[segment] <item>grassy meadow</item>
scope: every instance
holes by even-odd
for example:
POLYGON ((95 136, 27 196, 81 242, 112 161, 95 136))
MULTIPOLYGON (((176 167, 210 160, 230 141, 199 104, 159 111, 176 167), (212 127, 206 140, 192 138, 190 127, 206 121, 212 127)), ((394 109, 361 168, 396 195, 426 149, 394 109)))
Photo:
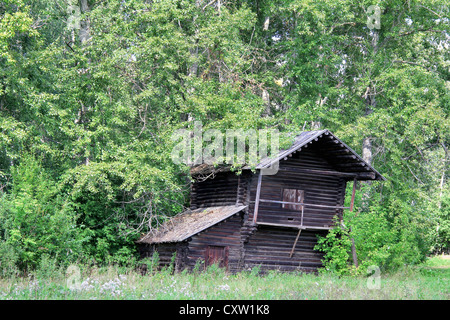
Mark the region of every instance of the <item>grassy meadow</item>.
POLYGON ((202 272, 184 272, 172 275, 171 270, 163 270, 152 274, 142 275, 135 270, 114 267, 100 268, 75 267, 69 270, 63 270, 49 266, 25 277, 11 277, 0 279, 0 300, 116 300, 139 300, 146 299, 161 300, 183 299, 196 300, 233 299, 283 300, 366 299, 403 300, 408 299, 431 300, 450 300, 450 256, 437 256, 429 259, 421 266, 409 267, 392 274, 374 273, 368 276, 346 277, 339 277, 332 274, 310 274, 271 272, 261 275, 257 269, 236 274, 228 274, 223 270, 214 266, 202 272))

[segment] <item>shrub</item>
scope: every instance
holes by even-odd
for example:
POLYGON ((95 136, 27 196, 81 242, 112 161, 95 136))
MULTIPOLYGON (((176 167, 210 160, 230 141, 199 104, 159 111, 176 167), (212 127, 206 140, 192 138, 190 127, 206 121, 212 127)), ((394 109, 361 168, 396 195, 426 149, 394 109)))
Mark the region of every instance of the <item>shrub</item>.
POLYGON ((58 191, 56 184, 46 172, 38 160, 31 156, 24 155, 20 164, 12 169, 12 189, 10 194, 4 194, 0 199, 0 250, 7 252, 8 259, 5 255, 1 260, 8 260, 8 268, 18 267, 21 271, 38 268, 42 256, 51 256, 61 262, 69 263, 76 260, 81 252, 81 242, 77 236, 77 231, 75 223, 75 215, 70 202, 58 191))
POLYGON ((344 230, 338 223, 338 226, 330 231, 325 237, 318 236, 318 241, 314 249, 321 251, 325 253, 322 261, 324 266, 324 270, 332 272, 339 274, 345 274, 349 273, 349 262, 351 246, 351 241, 346 230, 344 230))

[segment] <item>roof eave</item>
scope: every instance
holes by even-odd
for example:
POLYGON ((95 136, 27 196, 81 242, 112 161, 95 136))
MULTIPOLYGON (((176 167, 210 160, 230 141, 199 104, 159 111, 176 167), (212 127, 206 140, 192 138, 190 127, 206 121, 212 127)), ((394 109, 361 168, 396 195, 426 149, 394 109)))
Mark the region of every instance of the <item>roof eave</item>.
POLYGON ((278 154, 277 157, 270 161, 265 160, 263 164, 260 163, 256 167, 256 169, 263 169, 268 168, 274 164, 275 162, 280 161, 296 151, 320 137, 324 134, 326 135, 330 135, 346 148, 348 150, 361 162, 375 174, 375 179, 358 179, 361 180, 377 180, 386 181, 386 178, 382 176, 379 172, 363 159, 351 148, 327 129, 323 129, 325 130, 320 130, 310 137, 298 144, 293 146, 287 150, 284 151, 278 154))

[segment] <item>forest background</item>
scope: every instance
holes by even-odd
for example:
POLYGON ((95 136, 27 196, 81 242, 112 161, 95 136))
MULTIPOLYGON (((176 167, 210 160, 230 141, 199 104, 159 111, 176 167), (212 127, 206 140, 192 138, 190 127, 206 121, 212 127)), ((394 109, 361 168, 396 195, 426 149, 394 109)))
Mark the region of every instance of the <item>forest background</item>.
MULTIPOLYGON (((355 212, 345 214, 345 224, 351 227, 361 268, 373 265, 389 270, 420 262, 431 253, 448 252, 450 247, 450 202, 449 173, 450 113, 449 10, 447 1, 285 0, 166 0, 96 0, 65 1, 59 0, 1 0, 0 6, 0 275, 21 274, 51 259, 64 266, 74 263, 101 265, 134 263, 138 257, 134 242, 139 236, 189 205, 189 179, 187 166, 173 164, 170 154, 175 142, 171 138, 174 131, 184 128, 192 130, 194 120, 202 122, 204 129, 278 129, 286 143, 300 131, 328 128, 386 177, 387 181, 358 184, 355 212)), ((329 254, 326 266, 340 272, 349 272, 349 238, 339 228, 322 241, 322 250, 329 254)))

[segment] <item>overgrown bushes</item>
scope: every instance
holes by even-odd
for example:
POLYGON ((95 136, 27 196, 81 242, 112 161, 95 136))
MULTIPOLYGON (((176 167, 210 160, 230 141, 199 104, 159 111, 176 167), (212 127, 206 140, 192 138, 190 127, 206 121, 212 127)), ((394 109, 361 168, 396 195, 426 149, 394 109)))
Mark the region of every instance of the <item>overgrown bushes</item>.
POLYGON ((76 224, 76 215, 69 198, 57 190, 55 182, 45 171, 38 161, 31 156, 24 154, 19 165, 12 168, 11 173, 12 184, 10 193, 2 193, 0 200, 0 249, 3 253, 0 258, 2 262, 0 268, 2 274, 10 273, 14 270, 23 270, 33 269, 38 265, 43 255, 53 257, 60 262, 69 263, 77 260, 82 251, 83 241, 79 234, 76 224))
POLYGON ((21 273, 38 269, 40 265, 49 259, 64 267, 76 262, 100 264, 116 263, 126 265, 134 262, 136 253, 133 235, 126 237, 120 235, 120 225, 108 211, 108 203, 101 198, 96 201, 87 201, 79 197, 74 200, 71 194, 60 185, 47 173, 40 161, 29 155, 24 155, 18 165, 12 168, 10 192, 2 194, 0 200, 0 275, 4 276, 21 273))
POLYGON ((413 265, 424 261, 427 255, 436 250, 435 243, 440 243, 442 248, 448 246, 448 237, 444 242, 442 238, 447 236, 446 232, 437 233, 434 229, 436 225, 440 226, 442 217, 447 210, 443 204, 439 215, 432 215, 429 211, 425 210, 418 199, 415 206, 409 206, 401 205, 398 200, 400 196, 398 191, 382 198, 375 192, 376 186, 363 185, 357 192, 354 212, 345 211, 344 216, 344 227, 336 220, 337 227, 329 232, 327 236, 319 238, 316 249, 325 253, 324 260, 324 270, 335 272, 339 274, 364 274, 369 266, 375 266, 384 271, 394 271, 406 265, 413 265), (352 261, 351 240, 354 239, 358 262, 358 269, 356 269, 352 261), (371 193, 370 199, 362 200, 363 194, 371 193))

